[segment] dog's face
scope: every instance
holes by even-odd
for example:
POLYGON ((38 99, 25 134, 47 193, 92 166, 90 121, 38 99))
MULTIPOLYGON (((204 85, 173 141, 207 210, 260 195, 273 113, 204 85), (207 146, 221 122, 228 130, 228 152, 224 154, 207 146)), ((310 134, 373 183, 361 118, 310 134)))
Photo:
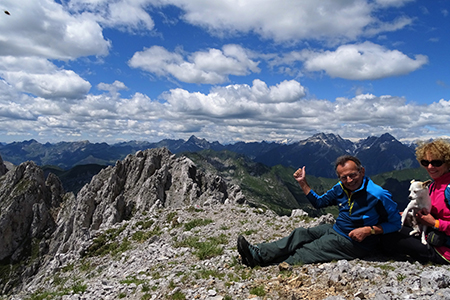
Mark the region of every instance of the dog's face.
POLYGON ((421 199, 429 197, 428 192, 428 186, 431 182, 431 180, 428 180, 424 182, 412 180, 411 183, 409 190, 410 191, 409 198, 411 200, 421 201, 418 199, 421 199))

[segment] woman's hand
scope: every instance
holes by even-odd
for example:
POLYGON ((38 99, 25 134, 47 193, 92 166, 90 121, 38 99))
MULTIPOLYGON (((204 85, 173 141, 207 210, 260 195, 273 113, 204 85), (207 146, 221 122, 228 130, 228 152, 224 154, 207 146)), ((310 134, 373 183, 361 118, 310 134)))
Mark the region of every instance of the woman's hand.
POLYGON ((420 210, 419 210, 416 216, 418 221, 422 224, 430 227, 434 227, 436 219, 427 211, 428 210, 424 208, 420 210))

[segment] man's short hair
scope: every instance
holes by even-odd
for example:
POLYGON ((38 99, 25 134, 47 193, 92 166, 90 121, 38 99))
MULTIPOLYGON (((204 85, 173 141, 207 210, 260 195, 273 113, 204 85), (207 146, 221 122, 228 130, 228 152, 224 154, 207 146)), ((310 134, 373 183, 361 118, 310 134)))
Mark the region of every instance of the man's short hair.
POLYGON ((351 161, 353 161, 358 169, 358 171, 362 169, 362 165, 360 161, 357 157, 350 155, 343 155, 339 157, 338 157, 335 162, 335 170, 337 175, 339 176, 339 174, 337 172, 337 167, 340 166, 344 166, 346 162, 351 161))

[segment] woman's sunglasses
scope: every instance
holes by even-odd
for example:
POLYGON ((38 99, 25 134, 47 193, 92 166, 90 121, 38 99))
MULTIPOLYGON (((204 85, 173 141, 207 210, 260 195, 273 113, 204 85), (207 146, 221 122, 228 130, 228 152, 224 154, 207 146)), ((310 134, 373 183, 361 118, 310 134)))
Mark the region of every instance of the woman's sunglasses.
POLYGON ((430 163, 433 167, 438 167, 442 166, 444 162, 441 160, 430 160, 432 161, 425 160, 421 160, 420 162, 422 166, 427 167, 429 166, 430 163))

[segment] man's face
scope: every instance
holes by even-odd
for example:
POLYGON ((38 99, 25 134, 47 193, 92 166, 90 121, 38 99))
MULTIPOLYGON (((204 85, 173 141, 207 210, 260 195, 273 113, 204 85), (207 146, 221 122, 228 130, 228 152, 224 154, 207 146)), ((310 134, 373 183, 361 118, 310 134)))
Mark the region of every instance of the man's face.
POLYGON ((336 169, 338 175, 345 188, 353 192, 354 191, 361 187, 365 173, 364 167, 359 170, 354 162, 349 160, 342 166, 338 165, 336 169))

